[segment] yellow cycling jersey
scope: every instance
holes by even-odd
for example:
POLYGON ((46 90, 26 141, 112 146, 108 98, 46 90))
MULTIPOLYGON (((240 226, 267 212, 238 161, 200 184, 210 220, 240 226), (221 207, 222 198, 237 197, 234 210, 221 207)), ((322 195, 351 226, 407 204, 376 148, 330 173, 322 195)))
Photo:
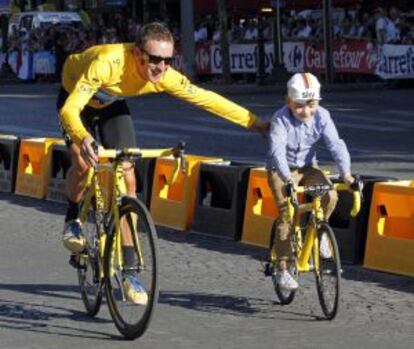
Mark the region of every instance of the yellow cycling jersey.
POLYGON ((247 128, 256 120, 256 116, 246 109, 213 92, 195 86, 183 75, 171 67, 168 68, 160 81, 155 83, 144 80, 138 72, 134 50, 135 44, 110 44, 94 46, 79 54, 70 55, 65 62, 63 69, 63 87, 70 94, 59 113, 64 128, 75 143, 79 144, 88 134, 80 119, 80 113, 86 105, 95 108, 101 108, 107 106, 118 99, 152 93, 165 92, 247 128))

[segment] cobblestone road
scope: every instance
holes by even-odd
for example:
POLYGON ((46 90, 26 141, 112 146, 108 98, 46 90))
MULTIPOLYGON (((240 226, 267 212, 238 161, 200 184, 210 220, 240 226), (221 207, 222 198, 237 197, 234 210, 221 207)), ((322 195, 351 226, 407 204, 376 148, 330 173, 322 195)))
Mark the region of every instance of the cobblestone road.
POLYGON ((88 318, 84 313, 78 290, 75 271, 67 264, 67 254, 59 241, 64 209, 64 205, 8 194, 0 194, 0 228, 2 241, 0 245, 0 348, 106 348, 175 348, 179 349, 254 348, 411 348, 414 341, 414 279, 366 270, 358 266, 345 266, 343 275, 342 302, 338 318, 331 322, 322 319, 312 274, 303 277, 301 290, 291 306, 279 306, 269 280, 262 275, 260 259, 265 255, 262 249, 194 233, 186 233, 160 228, 161 273, 160 301, 153 321, 147 333, 134 343, 123 341, 112 323, 105 304, 95 320, 88 318))

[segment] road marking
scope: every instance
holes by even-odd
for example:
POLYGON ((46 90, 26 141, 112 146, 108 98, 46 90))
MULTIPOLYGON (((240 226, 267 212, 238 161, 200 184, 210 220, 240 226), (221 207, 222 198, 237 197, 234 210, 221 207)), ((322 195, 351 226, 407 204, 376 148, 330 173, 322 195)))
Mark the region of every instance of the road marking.
POLYGON ((335 123, 339 129, 342 128, 349 128, 359 130, 377 131, 386 132, 412 132, 412 129, 408 128, 397 127, 385 126, 374 125, 372 124, 368 125, 364 125, 360 123, 354 123, 345 121, 341 122, 336 120, 335 123))
POLYGON ((344 114, 340 114, 342 115, 336 115, 332 118, 337 122, 341 122, 341 119, 351 119, 359 121, 368 122, 371 124, 374 123, 376 124, 381 123, 395 125, 413 127, 414 129, 414 121, 408 120, 402 120, 394 118, 385 118, 377 117, 373 118, 354 115, 344 114))

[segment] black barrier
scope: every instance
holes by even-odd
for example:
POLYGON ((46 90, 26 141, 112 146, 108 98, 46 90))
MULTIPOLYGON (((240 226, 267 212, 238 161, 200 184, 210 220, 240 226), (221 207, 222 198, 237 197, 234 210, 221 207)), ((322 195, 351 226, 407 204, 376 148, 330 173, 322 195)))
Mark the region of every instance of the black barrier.
POLYGON ((18 157, 19 145, 19 138, 12 136, 0 136, 0 192, 14 192, 15 187, 15 183, 17 172, 18 157))
POLYGON ((250 168, 260 166, 257 164, 250 164, 238 162, 229 162, 221 164, 211 164, 205 163, 201 164, 199 181, 197 189, 196 199, 192 229, 196 231, 228 238, 235 240, 239 240, 241 236, 246 197, 248 178, 250 168))
POLYGON ((70 152, 66 145, 60 144, 54 144, 52 148, 51 170, 50 173, 51 177, 49 183, 49 188, 47 196, 47 200, 62 202, 66 202, 66 180, 67 172, 71 166, 71 157, 70 152))
MULTIPOLYGON (((361 175, 360 178, 364 183, 363 196, 363 200, 361 204, 361 209, 357 217, 353 218, 349 215, 353 204, 352 193, 343 191, 339 192, 339 199, 335 210, 330 218, 330 224, 334 230, 338 243, 341 259, 344 262, 354 264, 362 264, 364 256, 370 207, 374 183, 379 182, 384 182, 397 180, 397 178, 365 175, 361 175)), ((333 178, 333 182, 340 182, 340 180, 333 178)))
POLYGON ((136 161, 135 166, 136 188, 137 195, 145 205, 149 208, 150 206, 152 190, 153 179, 156 161, 156 159, 152 158, 141 159, 136 161))

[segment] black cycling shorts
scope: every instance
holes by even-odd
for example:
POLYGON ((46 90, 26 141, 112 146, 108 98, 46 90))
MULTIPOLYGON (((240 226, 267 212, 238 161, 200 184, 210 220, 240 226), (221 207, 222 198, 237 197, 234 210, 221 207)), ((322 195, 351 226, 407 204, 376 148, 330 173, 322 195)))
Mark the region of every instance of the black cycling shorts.
MULTIPOLYGON (((106 107, 98 109, 87 106, 81 111, 81 118, 82 122, 88 131, 95 139, 98 134, 100 143, 106 148, 123 148, 125 147, 132 148, 136 147, 136 136, 134 126, 130 112, 125 100, 118 100, 106 107)), ((58 113, 64 104, 69 94, 61 87, 57 100, 57 107, 58 113)), ((61 124, 62 134, 66 144, 69 147, 73 142, 61 124)))

